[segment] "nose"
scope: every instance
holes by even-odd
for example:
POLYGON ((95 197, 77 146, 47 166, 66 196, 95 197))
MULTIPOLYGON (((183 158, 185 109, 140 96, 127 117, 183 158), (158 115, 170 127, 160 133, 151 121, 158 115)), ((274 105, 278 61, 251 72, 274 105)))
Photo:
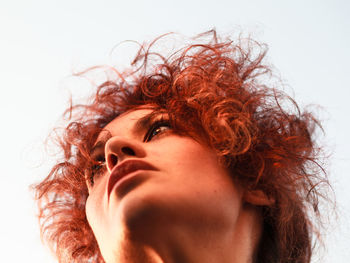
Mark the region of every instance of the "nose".
POLYGON ((128 158, 133 157, 140 158, 145 157, 146 153, 144 147, 143 149, 142 143, 134 140, 122 137, 116 136, 111 138, 110 138, 106 144, 105 149, 105 155, 107 167, 110 173, 114 167, 119 163, 128 158))

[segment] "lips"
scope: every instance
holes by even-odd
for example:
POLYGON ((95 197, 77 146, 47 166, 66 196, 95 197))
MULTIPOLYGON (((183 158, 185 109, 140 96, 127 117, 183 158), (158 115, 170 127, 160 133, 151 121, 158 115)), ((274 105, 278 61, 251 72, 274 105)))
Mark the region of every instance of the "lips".
POLYGON ((157 169, 150 164, 144 161, 138 160, 126 160, 113 168, 108 181, 108 197, 109 197, 114 186, 123 178, 129 174, 139 170, 152 170, 156 171, 157 169))

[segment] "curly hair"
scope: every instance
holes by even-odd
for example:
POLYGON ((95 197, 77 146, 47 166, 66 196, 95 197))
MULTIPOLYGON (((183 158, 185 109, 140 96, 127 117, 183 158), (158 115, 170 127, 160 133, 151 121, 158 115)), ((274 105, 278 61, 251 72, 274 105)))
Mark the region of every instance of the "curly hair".
POLYGON ((325 172, 320 161, 321 149, 316 143, 315 130, 321 127, 312 113, 300 110, 295 101, 281 90, 277 90, 271 83, 273 76, 269 66, 263 63, 268 47, 248 38, 238 38, 235 42, 229 38, 219 39, 214 30, 204 34, 206 42, 191 44, 165 57, 153 51, 158 39, 147 45, 142 45, 130 69, 121 74, 116 71, 117 77, 111 78, 98 86, 96 91, 89 103, 70 106, 66 112, 69 116, 69 124, 55 138, 64 156, 52 169, 48 176, 35 187, 39 208, 39 220, 43 237, 56 254, 60 262, 104 262, 93 233, 88 223, 85 212, 85 205, 88 194, 85 178, 86 168, 92 161, 88 154, 98 134, 108 123, 121 114, 142 105, 151 104, 157 110, 166 111, 173 126, 178 131, 208 144, 217 154, 222 164, 229 169, 231 175, 247 189, 259 189, 276 202, 263 208, 263 231, 256 255, 256 262, 297 262, 303 263, 310 262, 313 246, 312 237, 316 230, 313 218, 319 218, 318 204, 322 194, 322 183, 328 183, 325 172))

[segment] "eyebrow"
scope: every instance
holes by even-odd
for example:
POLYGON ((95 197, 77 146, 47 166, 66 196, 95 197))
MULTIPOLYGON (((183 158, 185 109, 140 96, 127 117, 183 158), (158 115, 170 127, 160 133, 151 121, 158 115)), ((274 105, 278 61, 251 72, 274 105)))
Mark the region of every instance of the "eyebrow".
POLYGON ((97 154, 97 152, 98 152, 104 149, 105 145, 105 144, 108 140, 108 139, 112 137, 111 133, 107 130, 102 130, 100 134, 102 133, 106 133, 106 135, 102 136, 101 137, 97 139, 97 141, 91 149, 89 153, 90 156, 93 156, 97 154))
POLYGON ((163 112, 155 111, 154 111, 150 113, 137 120, 134 125, 132 129, 132 133, 134 134, 138 134, 140 133, 152 125, 152 124, 157 117, 164 114, 163 112))

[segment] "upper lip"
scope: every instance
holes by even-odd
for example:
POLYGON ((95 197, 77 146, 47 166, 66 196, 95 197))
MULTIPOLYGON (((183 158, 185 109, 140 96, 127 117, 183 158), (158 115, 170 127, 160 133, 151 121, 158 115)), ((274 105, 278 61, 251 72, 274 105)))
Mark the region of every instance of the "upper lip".
POLYGON ((145 161, 132 159, 133 160, 126 160, 122 162, 113 168, 109 177, 108 184, 108 197, 109 197, 112 190, 118 181, 127 175, 138 170, 157 170, 155 167, 145 161))

